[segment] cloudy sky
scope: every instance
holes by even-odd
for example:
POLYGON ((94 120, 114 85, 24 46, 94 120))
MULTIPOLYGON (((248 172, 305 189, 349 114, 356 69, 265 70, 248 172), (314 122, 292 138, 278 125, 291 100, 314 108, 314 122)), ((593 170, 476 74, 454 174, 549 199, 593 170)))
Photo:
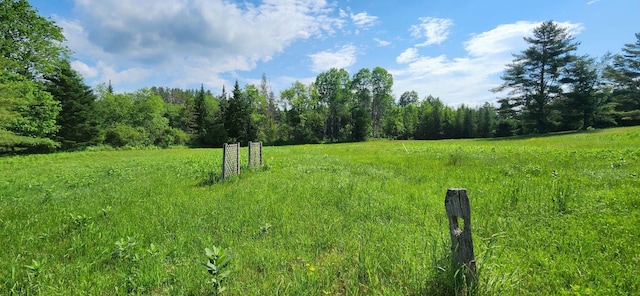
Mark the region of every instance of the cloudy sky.
POLYGON ((512 53, 518 53, 526 47, 523 37, 530 35, 533 28, 543 21, 552 20, 565 25, 580 43, 579 53, 599 57, 608 52, 618 53, 625 43, 635 42, 635 33, 640 32, 640 21, 637 16, 640 6, 639 0, 482 0, 407 0, 403 1, 307 0, 135 0, 30 0, 31 4, 43 15, 52 19, 64 30, 68 45, 75 53, 72 66, 84 76, 86 83, 93 86, 111 80, 116 92, 132 91, 142 87, 158 86, 196 88, 202 83, 216 94, 224 85, 229 89, 237 78, 241 85, 258 82, 264 72, 276 94, 297 80, 308 83, 314 80, 317 74, 333 67, 344 68, 353 74, 362 68, 383 67, 394 75, 394 94, 398 97, 405 91, 416 90, 422 99, 431 94, 454 106, 463 103, 474 106, 495 101, 496 95, 488 90, 499 84, 504 65, 513 59, 512 53))

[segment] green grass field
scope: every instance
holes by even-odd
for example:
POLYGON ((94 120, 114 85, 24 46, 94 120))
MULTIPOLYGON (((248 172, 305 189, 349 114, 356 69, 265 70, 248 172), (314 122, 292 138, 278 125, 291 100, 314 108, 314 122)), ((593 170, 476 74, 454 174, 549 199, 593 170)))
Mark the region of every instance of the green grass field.
MULTIPOLYGON (((156 295, 199 295, 215 293, 207 272, 205 248, 227 247, 232 254, 224 295, 450 295, 456 290, 449 259, 450 245, 444 199, 447 188, 466 187, 473 207, 471 220, 478 270, 477 287, 470 292, 480 295, 640 295, 640 126, 560 135, 494 140, 409 141, 372 141, 362 143, 264 147, 264 170, 251 171, 243 166, 241 176, 219 183, 222 149, 188 149, 86 152, 0 157, 0 294, 83 295, 147 294, 156 295)), ((247 157, 245 148, 242 153, 243 164, 247 157)))

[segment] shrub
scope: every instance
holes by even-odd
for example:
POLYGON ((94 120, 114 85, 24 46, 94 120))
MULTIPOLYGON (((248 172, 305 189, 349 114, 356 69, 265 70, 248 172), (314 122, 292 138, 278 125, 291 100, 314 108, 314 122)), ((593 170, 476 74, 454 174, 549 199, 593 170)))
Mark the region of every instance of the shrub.
POLYGON ((109 145, 116 147, 133 146, 138 146, 143 145, 146 138, 144 133, 135 128, 128 125, 122 124, 117 124, 113 127, 106 130, 104 142, 109 145))
POLYGON ((159 137, 154 140, 154 145, 161 147, 166 148, 172 145, 185 145, 189 141, 189 137, 184 131, 174 128, 168 127, 163 130, 159 137))

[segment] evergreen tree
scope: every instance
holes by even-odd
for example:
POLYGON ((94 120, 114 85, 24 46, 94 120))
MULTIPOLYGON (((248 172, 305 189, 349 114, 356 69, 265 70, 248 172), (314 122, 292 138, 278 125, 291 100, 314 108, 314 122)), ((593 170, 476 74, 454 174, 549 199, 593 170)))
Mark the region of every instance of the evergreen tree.
POLYGON ((207 133, 207 124, 206 120, 208 115, 208 111, 206 107, 205 98, 205 93, 203 84, 201 84, 201 87, 194 99, 193 115, 194 119, 194 124, 193 126, 195 134, 196 141, 196 145, 201 146, 205 143, 205 137, 207 133))
POLYGON ((184 92, 184 106, 183 113, 182 117, 184 122, 184 132, 189 135, 190 135, 192 144, 198 145, 200 139, 198 137, 200 129, 198 122, 198 117, 199 117, 197 108, 196 97, 188 92, 184 92))
POLYGON ((477 137, 485 138, 492 137, 494 133, 494 129, 496 118, 496 114, 494 109, 492 105, 487 102, 479 109, 477 137))
POLYGON ((573 37, 568 33, 566 28, 561 27, 552 21, 548 21, 535 28, 533 32, 534 36, 523 38, 531 46, 515 56, 515 60, 508 65, 502 78, 505 82, 494 91, 509 90, 508 97, 499 99, 502 108, 512 109, 517 115, 517 119, 521 121, 525 133, 532 132, 549 132, 552 128, 555 120, 550 105, 562 95, 562 85, 560 81, 564 70, 576 57, 572 54, 577 48, 578 43, 574 42, 573 37))
POLYGON ((112 85, 111 80, 109 80, 107 88, 107 93, 112 94, 114 94, 114 89, 112 85))
POLYGON ((228 106, 225 113, 225 128, 229 137, 229 141, 234 142, 240 142, 244 143, 248 142, 249 131, 248 124, 249 126, 250 107, 246 97, 240 88, 238 81, 236 79, 232 96, 228 102, 228 106))
POLYGON ((212 146, 219 147, 228 141, 228 136, 227 131, 225 127, 225 118, 228 107, 228 102, 226 90, 223 85, 221 94, 217 97, 217 101, 218 107, 212 115, 212 125, 210 131, 210 139, 212 146))
POLYGON ((474 109, 466 107, 462 108, 462 105, 459 110, 462 109, 463 117, 463 122, 461 132, 461 138, 471 138, 476 136, 477 126, 476 113, 477 113, 474 109))
POLYGON ((430 95, 420 104, 419 123, 419 128, 417 132, 417 137, 420 139, 439 139, 443 137, 444 117, 444 105, 440 99, 430 95))
POLYGON ((576 129, 580 128, 585 129, 592 126, 603 126, 610 125, 614 123, 612 115, 613 111, 613 105, 610 101, 607 88, 602 88, 600 74, 603 67, 593 58, 586 56, 580 56, 570 66, 566 68, 566 77, 562 80, 568 87, 568 91, 563 99, 559 103, 562 110, 564 126, 568 129, 576 129))
POLYGON ((607 68, 605 75, 612 83, 614 90, 613 94, 617 105, 617 111, 619 111, 621 120, 624 125, 640 124, 640 33, 635 33, 636 42, 625 44, 622 50, 623 53, 614 56, 613 65, 607 68))
POLYGON ((61 110, 57 117, 56 121, 60 128, 57 134, 56 140, 61 143, 63 149, 76 149, 97 144, 99 140, 99 132, 97 116, 94 108, 94 104, 96 97, 92 90, 88 86, 84 84, 82 77, 66 62, 59 65, 61 65, 56 74, 51 76, 45 76, 46 82, 46 90, 52 95, 54 99, 60 102, 61 110))

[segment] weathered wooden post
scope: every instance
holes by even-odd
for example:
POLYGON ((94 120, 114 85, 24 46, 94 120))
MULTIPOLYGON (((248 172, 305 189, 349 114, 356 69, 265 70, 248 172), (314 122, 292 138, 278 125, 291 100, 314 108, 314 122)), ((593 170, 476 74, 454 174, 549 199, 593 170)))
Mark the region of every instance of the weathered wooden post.
POLYGON ((464 274, 467 285, 471 285, 475 279, 476 275, 476 268, 471 231, 471 223, 470 214, 471 216, 470 204, 466 189, 460 188, 451 188, 446 191, 445 204, 446 211, 449 221, 449 228, 452 245, 451 247, 454 259, 460 269, 459 276, 464 274), (461 225, 459 219, 463 220, 461 225))

